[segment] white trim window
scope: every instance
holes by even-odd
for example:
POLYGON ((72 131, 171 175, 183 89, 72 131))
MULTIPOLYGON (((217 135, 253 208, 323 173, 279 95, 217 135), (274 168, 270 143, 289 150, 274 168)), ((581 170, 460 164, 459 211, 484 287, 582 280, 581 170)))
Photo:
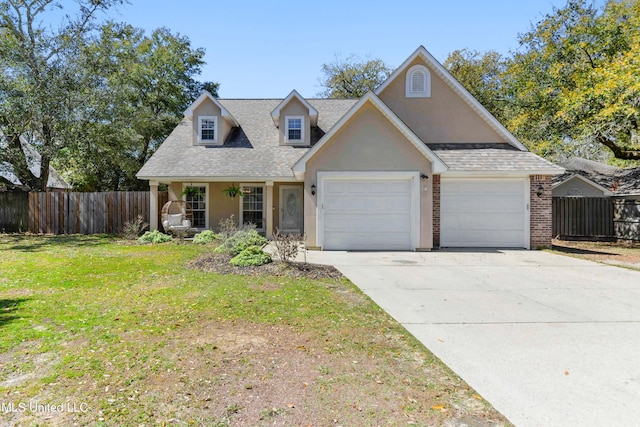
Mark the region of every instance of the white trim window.
POLYGON ((431 84, 430 71, 423 65, 417 64, 408 69, 406 76, 406 97, 431 97, 431 84))
POLYGON ((198 141, 203 144, 216 144, 218 140, 217 136, 218 124, 218 116, 198 116, 198 141))
POLYGON ((192 228, 203 230, 208 228, 208 205, 207 201, 208 185, 207 183, 197 183, 193 184, 183 184, 183 190, 188 187, 194 190, 193 191, 183 195, 183 200, 189 203, 193 215, 192 224, 192 228))
POLYGON ((285 141, 292 143, 300 143, 304 141, 304 116, 285 116, 285 141))
POLYGON ((255 225, 258 231, 264 232, 266 228, 265 219, 265 188, 263 185, 247 184, 241 184, 242 197, 240 197, 240 224, 244 225, 250 223, 255 225))

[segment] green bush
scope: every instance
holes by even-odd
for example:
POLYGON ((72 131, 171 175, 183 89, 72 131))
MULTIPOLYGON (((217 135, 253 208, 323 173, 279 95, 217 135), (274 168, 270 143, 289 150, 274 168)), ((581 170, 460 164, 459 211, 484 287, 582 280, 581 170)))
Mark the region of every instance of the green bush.
POLYGON ((207 244, 212 242, 216 240, 218 240, 219 236, 211 230, 206 230, 199 233, 195 234, 193 241, 194 244, 207 244))
POLYGON ((230 260, 230 264, 236 266, 242 267, 253 266, 258 266, 272 262, 271 256, 267 253, 262 250, 259 246, 249 246, 233 258, 230 260))
POLYGON ((223 242, 220 246, 215 249, 215 252, 220 253, 224 253, 233 255, 237 255, 244 250, 252 246, 257 246, 261 247, 267 243, 267 239, 263 237, 254 229, 242 229, 235 232, 232 236, 225 240, 223 242))
POLYGON ((171 236, 160 232, 158 229, 153 231, 148 231, 143 234, 138 240, 138 242, 143 243, 162 243, 167 242, 172 240, 171 236))

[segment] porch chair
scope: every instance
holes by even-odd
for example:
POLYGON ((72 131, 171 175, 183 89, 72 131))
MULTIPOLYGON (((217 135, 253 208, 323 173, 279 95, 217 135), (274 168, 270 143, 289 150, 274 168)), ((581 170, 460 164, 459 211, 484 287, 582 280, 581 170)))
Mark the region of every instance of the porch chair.
POLYGON ((185 201, 179 200, 169 200, 163 207, 161 211, 161 219, 163 228, 166 233, 177 234, 182 234, 187 232, 191 229, 193 216, 192 210, 190 204, 185 201))

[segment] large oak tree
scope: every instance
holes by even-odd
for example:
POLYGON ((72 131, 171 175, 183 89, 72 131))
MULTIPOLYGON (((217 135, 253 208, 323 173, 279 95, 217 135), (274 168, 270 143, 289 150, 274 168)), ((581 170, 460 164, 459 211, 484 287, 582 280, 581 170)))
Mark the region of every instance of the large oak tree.
POLYGON ((203 88, 216 91, 217 83, 200 83, 195 79, 203 63, 204 49, 193 49, 186 37, 171 34, 168 29, 157 29, 149 35, 129 25, 110 22, 99 25, 97 19, 123 0, 81 0, 73 11, 63 10, 64 17, 59 27, 52 26, 52 17, 60 6, 55 0, 5 0, 0 3, 0 160, 12 164, 16 174, 28 190, 45 190, 50 164, 63 170, 76 189, 91 190, 124 190, 144 188, 145 184, 135 179, 135 174, 180 119, 184 110, 203 88), (27 139, 41 155, 40 169, 33 173, 32 151, 22 148, 20 136, 27 139))
POLYGON ((582 0, 570 0, 566 6, 547 15, 528 32, 520 37, 521 50, 513 56, 505 74, 505 83, 510 89, 509 96, 512 101, 511 118, 507 124, 515 134, 532 145, 549 144, 556 149, 563 146, 599 144, 610 150, 617 159, 640 160, 639 124, 640 120, 640 0, 609 0, 601 10, 582 0))

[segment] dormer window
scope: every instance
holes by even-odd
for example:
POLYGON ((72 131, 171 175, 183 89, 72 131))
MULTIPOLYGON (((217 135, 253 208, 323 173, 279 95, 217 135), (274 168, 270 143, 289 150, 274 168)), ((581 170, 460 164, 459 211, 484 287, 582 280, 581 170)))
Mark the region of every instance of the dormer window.
POLYGON ((414 65, 407 71, 406 78, 406 97, 430 97, 431 85, 430 72, 424 65, 414 65))
POLYGON ((303 142, 304 138, 304 116, 288 116, 285 118, 286 124, 286 128, 285 133, 287 142, 296 143, 303 142))
POLYGON ((200 116, 198 119, 198 141, 203 144, 217 144, 217 132, 218 128, 217 124, 217 116, 200 116))

